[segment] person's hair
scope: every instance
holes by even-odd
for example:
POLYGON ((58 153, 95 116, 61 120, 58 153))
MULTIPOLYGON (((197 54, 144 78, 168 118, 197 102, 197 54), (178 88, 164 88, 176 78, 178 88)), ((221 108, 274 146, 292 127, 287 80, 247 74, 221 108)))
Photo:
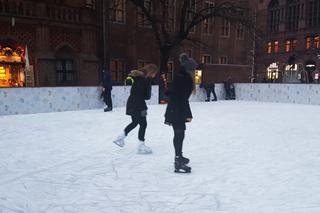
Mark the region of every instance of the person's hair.
POLYGON ((140 71, 144 72, 145 77, 148 73, 158 73, 159 71, 158 67, 154 64, 148 64, 139 69, 140 71))

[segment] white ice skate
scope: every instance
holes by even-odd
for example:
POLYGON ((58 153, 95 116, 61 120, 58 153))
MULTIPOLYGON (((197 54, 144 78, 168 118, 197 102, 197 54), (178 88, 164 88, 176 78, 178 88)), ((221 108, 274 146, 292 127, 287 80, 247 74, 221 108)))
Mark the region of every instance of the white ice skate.
POLYGON ((126 136, 123 132, 122 134, 118 136, 116 140, 113 141, 113 143, 114 143, 120 147, 124 147, 125 143, 124 140, 126 136))
POLYGON ((144 141, 139 141, 137 152, 139 154, 150 154, 152 153, 152 149, 149 147, 145 145, 144 141))

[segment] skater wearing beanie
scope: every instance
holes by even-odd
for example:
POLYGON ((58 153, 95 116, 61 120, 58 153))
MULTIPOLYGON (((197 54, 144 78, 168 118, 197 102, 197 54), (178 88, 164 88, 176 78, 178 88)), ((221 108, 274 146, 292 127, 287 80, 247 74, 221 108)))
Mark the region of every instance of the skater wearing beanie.
POLYGON ((139 124, 138 138, 139 140, 137 151, 138 154, 148 154, 152 153, 152 149, 145 145, 145 133, 147 125, 147 119, 146 121, 147 111, 147 106, 145 100, 149 100, 151 97, 151 79, 155 77, 158 71, 157 66, 153 64, 149 64, 138 70, 133 70, 130 74, 134 80, 131 88, 130 95, 127 101, 126 110, 127 115, 131 116, 132 122, 125 128, 123 133, 120 135, 118 137, 114 142, 118 146, 122 147, 126 144, 124 140, 131 130, 132 130, 139 124))
POLYGON ((192 121, 192 115, 189 103, 189 98, 191 94, 194 89, 194 84, 193 80, 192 75, 197 65, 197 63, 185 53, 181 53, 179 58, 180 64, 180 70, 175 76, 171 85, 167 93, 169 99, 167 107, 165 114, 165 123, 173 127, 174 135, 173 141, 175 152, 175 157, 174 162, 175 168, 175 172, 182 172, 187 173, 191 172, 191 168, 187 165, 190 160, 182 155, 183 140, 184 140, 186 126, 185 123, 192 121))

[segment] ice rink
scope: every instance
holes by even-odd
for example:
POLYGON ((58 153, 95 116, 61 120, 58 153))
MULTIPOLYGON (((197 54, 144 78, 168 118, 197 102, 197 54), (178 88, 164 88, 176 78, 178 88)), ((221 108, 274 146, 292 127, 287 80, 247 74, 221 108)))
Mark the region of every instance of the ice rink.
POLYGON ((123 149, 111 143, 130 121, 130 117, 125 115, 125 108, 115 108, 113 112, 106 113, 102 110, 96 110, 5 116, 0 116, 0 213, 58 213, 62 212, 101 213, 278 213, 320 213, 320 106, 232 101, 220 101, 207 103, 191 103, 194 121, 187 125, 186 137, 184 143, 184 155, 191 159, 192 174, 177 174, 173 172, 173 164, 174 152, 172 142, 173 133, 172 128, 163 124, 165 105, 149 106, 146 142, 155 152, 151 155, 136 155, 137 137, 137 128, 126 139, 126 145, 123 149))

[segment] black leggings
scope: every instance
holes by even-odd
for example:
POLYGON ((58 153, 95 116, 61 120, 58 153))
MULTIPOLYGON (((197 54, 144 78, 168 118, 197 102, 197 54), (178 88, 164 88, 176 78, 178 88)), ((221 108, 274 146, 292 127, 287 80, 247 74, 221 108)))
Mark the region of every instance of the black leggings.
POLYGON ((132 121, 125 129, 125 135, 128 135, 129 132, 135 128, 138 124, 140 125, 138 135, 138 139, 141 141, 145 141, 145 133, 147 125, 147 123, 146 116, 143 116, 139 114, 140 115, 131 115, 132 121))
POLYGON ((104 94, 104 101, 107 106, 112 109, 113 108, 111 94, 111 90, 109 89, 105 89, 104 94))
POLYGON ((183 124, 177 125, 173 124, 174 136, 173 142, 175 150, 175 155, 178 156, 182 156, 182 152, 183 142, 185 135, 185 124, 181 125, 183 124))

